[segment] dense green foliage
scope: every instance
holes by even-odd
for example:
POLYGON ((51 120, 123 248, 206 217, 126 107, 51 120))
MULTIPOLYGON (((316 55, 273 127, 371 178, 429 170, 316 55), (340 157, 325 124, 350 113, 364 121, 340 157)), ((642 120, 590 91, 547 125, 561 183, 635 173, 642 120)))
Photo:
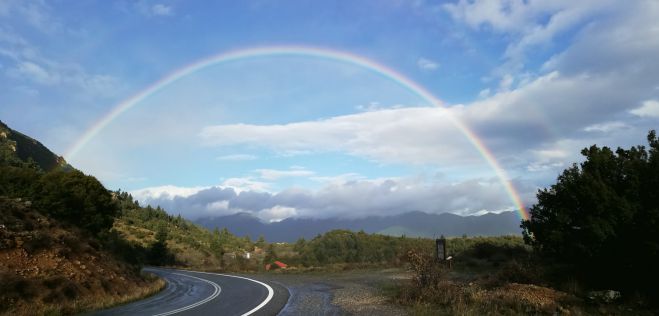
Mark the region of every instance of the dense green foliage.
POLYGON ((433 249, 434 241, 429 239, 396 237, 374 234, 367 234, 363 231, 355 232, 344 230, 333 230, 317 237, 307 242, 302 239, 296 243, 295 249, 299 254, 299 259, 305 266, 311 266, 338 263, 370 263, 399 265, 404 261, 407 251, 413 248, 419 248, 429 251, 433 249))
POLYGON ((40 212, 84 229, 94 234, 107 230, 111 227, 115 217, 118 213, 118 209, 110 194, 97 179, 75 170, 70 171, 56 170, 47 173, 29 166, 19 166, 1 165, 0 170, 0 195, 9 197, 25 199, 31 201, 40 212))
POLYGON ((118 210, 110 194, 96 178, 84 174, 71 168, 59 157, 35 140, 10 129, 0 121, 0 195, 13 198, 19 198, 31 201, 36 209, 45 214, 74 225, 94 234, 106 231, 111 227, 118 210))
POLYGON ((111 227, 118 212, 118 208, 111 195, 96 178, 85 175, 81 172, 77 171, 55 171, 47 173, 40 178, 38 189, 38 194, 33 197, 36 202, 38 208, 56 218, 73 223, 82 228, 94 233, 107 230, 111 227))
POLYGON ((618 148, 615 152, 609 148, 593 146, 582 151, 587 160, 579 165, 575 164, 560 175, 556 184, 547 189, 540 190, 537 195, 539 201, 530 209, 531 219, 522 223, 525 238, 539 253, 571 270, 570 274, 580 276, 594 285, 625 288, 632 290, 650 290, 657 286, 649 281, 659 278, 659 226, 659 142, 654 131, 648 134, 649 150, 642 146, 636 146, 629 149, 618 148))

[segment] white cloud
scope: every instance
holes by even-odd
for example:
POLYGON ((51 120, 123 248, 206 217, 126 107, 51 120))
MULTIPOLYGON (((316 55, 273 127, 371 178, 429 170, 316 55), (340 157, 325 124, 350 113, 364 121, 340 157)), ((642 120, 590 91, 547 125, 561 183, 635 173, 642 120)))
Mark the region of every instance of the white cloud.
POLYGON ((173 200, 176 197, 188 197, 197 193, 205 189, 207 189, 210 187, 181 187, 170 185, 166 185, 164 186, 152 187, 136 190, 130 192, 133 196, 135 198, 142 201, 146 200, 163 199, 173 200))
POLYGON ((232 154, 230 155, 226 155, 218 157, 217 158, 218 160, 231 161, 243 161, 256 160, 258 157, 254 155, 246 154, 232 154))
POLYGON ((647 100, 645 101, 644 101, 641 107, 632 110, 629 112, 640 117, 644 117, 659 118, 659 101, 655 100, 647 100))
POLYGON ((270 187, 270 184, 266 182, 254 180, 252 177, 244 177, 242 178, 231 178, 227 179, 222 182, 221 187, 230 188, 234 189, 236 192, 249 191, 268 191, 270 187))
POLYGON ((158 3, 160 4, 156 4, 151 7, 151 14, 158 16, 169 16, 173 15, 173 8, 170 6, 165 5, 158 3))
POLYGON ((90 73, 77 63, 62 62, 43 55, 36 46, 14 32, 0 27, 0 56, 8 57, 6 67, 0 68, 6 75, 23 82, 21 86, 28 84, 47 86, 67 86, 79 88, 75 91, 82 91, 81 95, 107 97, 116 95, 120 90, 120 83, 114 76, 90 73))
POLYGON ((590 0, 574 1, 566 0, 544 1, 498 0, 461 0, 456 3, 444 5, 444 9, 457 21, 461 22, 476 30, 486 29, 512 37, 503 56, 509 61, 501 67, 508 69, 520 69, 524 61, 526 52, 532 47, 545 45, 552 42, 555 37, 596 16, 608 12, 613 12, 627 3, 611 0, 590 0))
POLYGON ((173 214, 179 213, 191 219, 210 215, 214 216, 245 212, 250 213, 266 221, 277 221, 294 216, 319 218, 338 217, 356 218, 374 215, 393 215, 416 210, 431 213, 454 212, 467 215, 485 211, 498 212, 511 209, 512 205, 498 179, 479 178, 453 183, 436 183, 422 177, 412 178, 380 179, 366 179, 329 183, 319 190, 289 189, 276 193, 257 191, 236 191, 223 185, 199 190, 195 188, 186 189, 172 186, 138 190, 132 193, 142 204, 160 205, 173 214), (141 192, 148 192, 151 194, 136 194, 141 192))
POLYGON ((371 102, 367 105, 356 105, 355 109, 361 112, 368 112, 381 110, 388 109, 397 109, 402 108, 405 106, 401 104, 396 104, 388 106, 383 106, 378 102, 374 101, 372 102, 371 102))
POLYGON ((296 216, 297 212, 295 208, 276 205, 276 206, 259 211, 256 215, 261 219, 268 222, 278 222, 287 218, 296 216))
POLYGON ((37 83, 48 85, 53 85, 57 84, 61 81, 59 76, 56 74, 52 74, 48 72, 42 67, 32 62, 28 61, 22 61, 17 64, 14 68, 8 70, 8 74, 13 77, 20 78, 24 78, 37 83))
POLYGON ((229 201, 225 200, 219 200, 221 201, 216 201, 208 204, 208 209, 211 211, 217 212, 218 211, 225 211, 229 210, 229 201))
POLYGON ((419 58, 417 61, 417 65, 420 69, 428 71, 432 71, 438 69, 440 65, 439 64, 438 62, 434 61, 424 58, 419 58))
POLYGON ((52 11, 45 1, 31 1, 9 0, 0 1, 0 17, 9 19, 12 18, 19 20, 36 29, 41 32, 50 34, 61 29, 62 25, 60 21, 51 11, 52 11))
POLYGON ((476 161, 481 161, 472 154, 464 154, 473 148, 455 127, 446 109, 425 107, 380 110, 334 117, 317 121, 308 121, 277 125, 231 124, 204 127, 199 136, 206 145, 222 146, 242 144, 262 146, 283 153, 343 151, 385 162, 430 163, 438 163, 454 161, 458 159, 464 161, 471 157, 476 161))
POLYGON ((616 131, 622 129, 629 128, 629 126, 625 123, 623 122, 615 121, 613 122, 607 122, 590 125, 584 128, 584 131, 589 132, 597 132, 608 133, 614 131, 616 131))
POLYGON ((340 185, 350 181, 363 180, 367 178, 357 173, 346 173, 342 174, 333 176, 320 176, 310 177, 311 180, 320 182, 328 184, 340 185))
POLYGON ((502 91, 509 91, 511 88, 514 82, 514 78, 513 76, 509 74, 505 74, 502 78, 499 84, 499 90, 502 91))
POLYGON ((309 177, 314 175, 315 173, 309 170, 297 168, 291 168, 291 170, 286 170, 264 169, 258 169, 254 171, 259 174, 259 178, 266 180, 276 180, 281 178, 290 177, 309 177))

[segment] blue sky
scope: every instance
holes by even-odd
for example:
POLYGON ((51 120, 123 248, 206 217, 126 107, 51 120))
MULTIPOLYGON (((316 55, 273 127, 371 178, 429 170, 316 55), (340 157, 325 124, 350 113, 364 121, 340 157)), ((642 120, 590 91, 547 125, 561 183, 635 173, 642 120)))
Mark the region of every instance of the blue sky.
POLYGON ((313 46, 355 54, 395 70, 422 86, 446 104, 440 110, 392 80, 354 64, 308 56, 266 56, 220 64, 198 71, 153 94, 113 121, 74 156, 66 157, 74 166, 97 177, 110 188, 128 190, 141 200, 192 217, 249 212, 267 221, 298 215, 312 217, 386 215, 415 210, 469 214, 510 210, 515 208, 495 173, 449 118, 456 118, 475 132, 504 168, 526 205, 534 203, 536 189, 551 184, 562 169, 580 160, 579 149, 591 145, 628 146, 643 143, 648 130, 659 126, 659 4, 655 1, 519 1, 515 0, 461 1, 88 1, 84 2, 0 0, 0 120, 40 141, 62 155, 99 119, 121 102, 173 71, 200 59, 234 50, 277 45, 313 46))

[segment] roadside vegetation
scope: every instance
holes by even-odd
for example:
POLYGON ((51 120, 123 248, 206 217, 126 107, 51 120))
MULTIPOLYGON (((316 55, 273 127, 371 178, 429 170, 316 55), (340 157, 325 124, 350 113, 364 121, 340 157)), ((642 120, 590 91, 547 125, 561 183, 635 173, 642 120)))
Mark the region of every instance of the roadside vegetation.
POLYGON ((566 169, 558 178, 557 183, 538 192, 538 203, 530 209, 531 219, 522 222, 523 240, 517 237, 505 238, 456 238, 448 240, 449 253, 455 257, 450 270, 447 264, 438 262, 429 251, 409 251, 407 258, 412 277, 409 281, 392 283, 384 286, 384 292, 395 302, 407 306, 413 314, 421 315, 454 314, 466 315, 503 314, 587 314, 654 315, 658 312, 656 285, 659 262, 659 142, 653 130, 648 135, 649 150, 642 146, 614 150, 593 146, 582 151, 586 161, 566 169))

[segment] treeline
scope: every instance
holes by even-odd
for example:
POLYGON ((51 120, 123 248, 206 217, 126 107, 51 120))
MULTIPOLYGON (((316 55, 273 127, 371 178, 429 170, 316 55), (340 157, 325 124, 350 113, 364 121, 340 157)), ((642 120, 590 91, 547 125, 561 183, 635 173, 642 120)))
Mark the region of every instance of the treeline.
POLYGON ((356 232, 345 230, 334 230, 307 241, 301 238, 294 244, 293 249, 298 255, 288 259, 305 266, 320 266, 328 264, 347 263, 389 264, 399 266, 404 262, 407 251, 411 249, 417 249, 427 251, 432 251, 434 243, 432 239, 396 237, 374 234, 368 234, 362 231, 356 232))

